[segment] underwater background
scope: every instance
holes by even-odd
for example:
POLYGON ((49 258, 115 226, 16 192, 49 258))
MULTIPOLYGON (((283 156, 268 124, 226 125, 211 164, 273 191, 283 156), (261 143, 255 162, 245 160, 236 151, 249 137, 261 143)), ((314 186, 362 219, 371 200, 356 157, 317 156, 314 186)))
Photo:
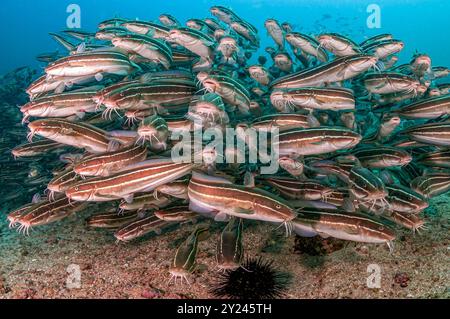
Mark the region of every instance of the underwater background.
MULTIPOLYGON (((404 42, 405 47, 399 54, 397 65, 408 63, 416 52, 431 56, 433 66, 450 67, 450 1, 440 0, 235 0, 227 1, 81 0, 2 0, 0 4, 0 25, 3 29, 0 56, 0 106, 4 112, 0 122, 1 145, 0 184, 9 185, 0 191, 5 197, 0 207, 0 298, 211 298, 219 296, 210 289, 217 286, 216 238, 202 241, 196 258, 201 261, 188 285, 169 284, 169 271, 176 250, 196 229, 196 225, 188 223, 175 231, 161 234, 149 234, 130 243, 117 243, 110 230, 92 229, 86 225, 86 217, 98 212, 93 210, 85 214, 73 214, 63 221, 35 228, 29 237, 8 228, 7 214, 21 205, 29 202, 36 190, 41 191, 39 174, 52 175, 46 157, 40 162, 32 159, 14 160, 11 155, 12 148, 26 141, 27 127, 21 124, 22 116, 16 107, 29 101, 24 89, 44 71, 45 65, 35 60, 38 54, 58 51, 63 55, 68 54, 48 33, 67 30, 68 6, 76 3, 81 9, 81 30, 96 32, 99 22, 115 17, 157 22, 160 14, 169 12, 184 25, 187 19, 211 17, 210 6, 223 5, 258 28, 261 43, 258 53, 253 55, 251 62, 256 63, 258 55, 270 58, 263 48, 275 45, 263 26, 268 17, 291 23, 296 32, 314 35, 326 32, 340 33, 359 43, 374 35, 388 33, 404 42), (367 27, 368 8, 373 3, 381 8, 381 28, 367 27)), ((399 229, 393 253, 384 245, 374 245, 329 238, 310 239, 297 236, 285 237, 283 226, 276 230, 273 224, 246 221, 242 242, 246 257, 253 258, 245 262, 246 267, 256 267, 259 278, 276 278, 284 294, 274 296, 286 298, 450 298, 450 194, 446 193, 430 200, 424 215, 427 229, 415 234, 409 229, 399 229)), ((210 233, 217 237, 223 229, 222 224, 212 223, 210 233)), ((448 75, 435 83, 448 83, 448 75)))
POLYGON ((23 65, 36 65, 35 56, 40 53, 58 50, 58 44, 48 36, 48 32, 56 32, 67 28, 66 21, 69 14, 65 11, 70 4, 78 4, 81 9, 81 28, 88 31, 95 30, 99 21, 114 17, 152 21, 157 21, 159 14, 163 12, 170 13, 183 23, 190 18, 201 18, 209 16, 208 8, 214 5, 223 5, 231 8, 260 29, 261 49, 269 45, 271 40, 266 36, 263 27, 264 19, 271 18, 292 23, 297 31, 305 33, 338 32, 348 36, 357 42, 362 42, 365 38, 382 33, 392 33, 394 37, 403 40, 406 46, 400 55, 400 64, 408 62, 415 51, 428 54, 432 57, 434 65, 450 65, 450 43, 448 39, 450 2, 439 0, 357 0, 261 0, 197 1, 97 0, 68 1, 64 0, 42 0, 38 1, 20 0, 3 0, 1 4, 0 17, 0 25, 5 31, 2 35, 3 48, 0 52, 0 74, 23 65), (369 29, 365 23, 369 14, 365 11, 370 4, 377 4, 381 10, 381 28, 369 29))

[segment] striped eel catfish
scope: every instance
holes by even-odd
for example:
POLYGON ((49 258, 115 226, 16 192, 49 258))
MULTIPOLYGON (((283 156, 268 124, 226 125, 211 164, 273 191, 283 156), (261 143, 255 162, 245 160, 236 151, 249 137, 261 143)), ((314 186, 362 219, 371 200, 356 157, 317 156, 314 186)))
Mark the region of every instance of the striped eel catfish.
POLYGON ((194 219, 199 216, 198 214, 189 210, 189 206, 173 206, 175 207, 165 208, 167 209, 158 210, 154 212, 155 216, 162 220, 170 222, 183 222, 194 219))
POLYGON ((379 34, 368 38, 359 44, 362 49, 363 47, 363 49, 369 45, 370 44, 376 42, 384 41, 385 40, 389 40, 393 38, 394 37, 390 34, 379 34))
POLYGON ((28 137, 30 142, 34 135, 39 135, 59 143, 85 149, 89 152, 94 154, 103 153, 116 150, 120 147, 118 142, 108 137, 107 132, 89 124, 72 122, 62 119, 42 119, 30 123, 28 126, 30 132, 28 137))
POLYGON ((74 169, 75 173, 81 176, 109 176, 113 173, 118 171, 129 165, 144 161, 147 157, 148 152, 146 147, 138 145, 133 145, 114 152, 110 152, 92 156, 75 164, 74 169))
POLYGON ((197 78, 206 90, 211 93, 215 93, 222 97, 223 101, 234 107, 237 107, 242 114, 249 114, 250 106, 250 93, 243 84, 236 80, 228 76, 222 75, 209 74, 205 72, 201 72, 197 74, 197 78))
POLYGON ((216 28, 212 27, 210 24, 206 23, 206 21, 199 19, 198 19, 193 18, 186 21, 186 26, 193 29, 204 32, 211 35, 212 34, 213 34, 216 28))
POLYGON ((123 35, 119 35, 113 38, 111 42, 116 47, 123 49, 132 54, 136 54, 154 63, 156 66, 161 65, 166 69, 169 69, 173 61, 172 51, 170 47, 162 41, 143 35, 133 34, 125 34, 123 35))
POLYGON ((157 187, 154 194, 155 196, 159 196, 159 193, 183 200, 187 200, 189 199, 188 195, 188 191, 189 179, 185 178, 187 179, 182 179, 171 182, 157 187))
POLYGON ((64 92, 67 88, 71 88, 75 85, 83 85, 88 84, 92 82, 96 82, 96 78, 92 75, 88 75, 73 77, 57 76, 53 76, 49 79, 46 74, 37 79, 28 87, 26 91, 29 96, 31 101, 40 96, 53 92, 57 94, 64 92))
POLYGON ((281 195, 287 199, 291 199, 311 201, 326 201, 327 197, 333 192, 333 189, 327 186, 326 186, 315 180, 300 180, 289 178, 273 176, 274 177, 268 177, 263 179, 268 184, 278 190, 281 194, 281 195))
POLYGON ((197 56, 184 48, 180 47, 175 47, 177 48, 172 48, 173 60, 172 67, 190 67, 195 60, 196 62, 197 56))
POLYGON ((413 126, 405 129, 399 133, 407 136, 415 141, 422 143, 439 146, 450 146, 450 122, 439 122, 435 123, 431 123, 413 126))
POLYGON ((49 192, 48 196, 52 201, 55 197, 55 193, 63 193, 73 185, 74 185, 83 179, 73 171, 73 166, 69 166, 69 167, 59 174, 54 177, 47 185, 47 189, 49 192))
POLYGON ((45 96, 34 100, 21 107, 21 111, 24 115, 23 122, 25 122, 31 117, 67 117, 75 115, 79 118, 84 118, 86 113, 91 113, 96 111, 97 105, 92 98, 97 92, 99 88, 94 88, 91 90, 75 91, 45 96))
POLYGON ((437 79, 447 77, 449 74, 450 76, 450 68, 442 66, 433 66, 431 69, 431 70, 435 79, 436 77, 437 79))
POLYGON ((364 147, 356 150, 351 153, 357 157, 362 166, 369 168, 385 168, 389 167, 402 166, 406 165, 412 161, 412 157, 409 153, 404 150, 396 148, 383 146, 378 146, 374 147, 364 147))
POLYGON ((278 141, 274 141, 274 146, 279 148, 279 156, 294 156, 323 154, 345 149, 349 149, 357 145, 361 141, 362 137, 357 133, 345 128, 333 127, 314 127, 316 128, 298 129, 294 129, 280 132, 278 136, 278 141))
POLYGON ((450 173, 430 173, 416 178, 411 181, 411 188, 418 193, 422 195, 426 198, 430 198, 435 197, 444 193, 450 190, 450 173))
POLYGON ((168 36, 170 40, 183 47, 189 51, 199 56, 202 60, 207 61, 212 61, 214 56, 214 50, 215 42, 213 38, 208 35, 197 30, 185 27, 179 27, 175 29, 171 29, 168 36))
POLYGON ((204 238, 208 233, 208 226, 198 226, 188 238, 179 246, 177 250, 172 264, 169 270, 171 276, 169 282, 174 279, 176 284, 178 278, 182 279, 181 280, 182 284, 184 279, 188 284, 190 284, 187 277, 190 273, 194 272, 197 265, 196 262, 196 258, 198 247, 198 242, 204 238))
POLYGON ((429 205, 424 196, 418 193, 407 187, 399 185, 385 185, 386 189, 388 192, 387 200, 389 203, 389 209, 396 212, 412 214, 416 214, 426 209, 429 205))
POLYGON ((136 211, 127 211, 120 214, 116 212, 112 212, 101 214, 97 214, 90 217, 86 220, 87 226, 94 228, 115 229, 120 228, 139 218, 139 213, 136 211))
POLYGON ((358 44, 357 44, 350 39, 342 35, 335 33, 325 33, 318 36, 317 39, 320 44, 320 46, 331 52, 333 54, 338 57, 342 57, 349 56, 362 53, 362 51, 358 44))
POLYGON ((279 51, 280 50, 284 50, 284 42, 285 40, 284 35, 284 31, 281 27, 278 21, 274 19, 267 19, 264 24, 265 27, 268 33, 273 40, 278 46, 279 51))
POLYGON ((165 144, 169 136, 169 131, 167 123, 163 118, 157 115, 153 115, 145 118, 140 124, 137 131, 139 137, 136 142, 137 144, 141 143, 143 144, 147 141, 152 145, 152 149, 156 146, 162 145, 165 150, 165 144))
POLYGON ((273 57, 274 63, 275 66, 280 70, 287 73, 291 73, 293 71, 293 67, 294 65, 292 59, 287 52, 279 52, 273 57))
POLYGON ((135 71, 141 68, 132 62, 130 62, 127 56, 121 53, 115 52, 90 52, 88 53, 83 53, 74 55, 60 59, 49 65, 45 70, 48 76, 70 76, 74 77, 78 76, 95 75, 97 80, 101 80, 104 74, 111 74, 125 76, 134 72, 135 71))
POLYGON ((151 215, 141 217, 127 224, 115 232, 114 235, 118 242, 128 242, 132 240, 143 236, 151 232, 155 232, 157 234, 162 234, 163 229, 171 225, 172 223, 160 219, 153 214, 149 214, 151 215))
POLYGON ((363 78, 365 88, 372 94, 383 94, 404 93, 408 93, 413 92, 416 96, 420 93, 424 93, 427 89, 420 82, 412 77, 396 72, 385 72, 381 73, 370 73, 364 76, 364 80, 363 78))
POLYGON ((83 41, 87 41, 92 40, 95 36, 95 34, 90 32, 85 31, 76 29, 68 29, 62 31, 63 33, 68 35, 72 37, 73 38, 83 41))
POLYGON ((190 173, 194 165, 190 163, 176 163, 169 159, 157 159, 153 160, 149 160, 126 167, 122 170, 108 177, 99 177, 83 181, 69 188, 65 193, 70 199, 78 201, 110 201, 123 198, 130 204, 133 200, 134 193, 143 192, 149 192, 161 185, 168 183, 184 176, 190 173))
POLYGON ((281 132, 296 128, 305 128, 318 127, 321 125, 318 121, 312 114, 308 115, 304 115, 295 113, 286 113, 282 114, 277 114, 267 115, 254 119, 249 126, 257 130, 261 130, 261 129, 269 131, 276 128, 281 132))
POLYGON ((294 220, 294 231, 301 236, 311 237, 317 235, 324 237, 330 236, 339 239, 367 243, 375 243, 377 244, 386 243, 391 251, 393 250, 393 241, 396 237, 395 232, 385 224, 364 214, 356 214, 339 211, 316 210, 310 209, 303 209, 294 220))
POLYGON ((260 84, 264 86, 268 86, 272 79, 272 77, 270 73, 266 68, 261 65, 252 65, 247 68, 247 70, 251 78, 258 82, 260 84))
POLYGON ((359 163, 355 159, 351 158, 347 159, 336 158, 333 160, 328 159, 324 160, 314 160, 307 164, 308 168, 317 173, 325 175, 327 179, 329 175, 334 175, 338 177, 342 181, 345 183, 350 183, 349 177, 351 169, 359 163))
POLYGON ((392 114, 387 114, 382 117, 379 129, 378 130, 375 137, 377 141, 384 143, 391 135, 401 122, 401 118, 397 116, 392 114))
POLYGON ((418 232, 418 233, 423 229, 427 229, 425 225, 425 221, 417 215, 408 213, 394 211, 385 217, 395 223, 413 231, 413 233, 418 232))
POLYGON ((301 178, 304 172, 304 164, 299 160, 284 156, 285 157, 280 157, 278 158, 278 162, 281 168, 285 170, 290 174, 296 178, 301 178))
POLYGON ((76 51, 77 47, 70 41, 64 36, 59 35, 61 34, 53 33, 49 33, 49 34, 57 43, 63 47, 68 51, 71 53, 75 51, 76 51))
POLYGON ((202 96, 193 98, 189 106, 189 110, 187 114, 186 113, 186 118, 191 120, 197 123, 200 123, 203 127, 208 128, 215 124, 228 124, 230 120, 228 114, 225 109, 225 106, 221 97, 213 93, 208 93, 202 96))
POLYGON ((32 157, 43 155, 45 155, 54 150, 59 149, 64 147, 66 145, 59 143, 53 141, 45 139, 44 140, 28 143, 23 144, 16 147, 11 151, 12 154, 15 158, 32 157))
POLYGON ((136 124, 138 124, 147 117, 151 116, 155 114, 155 112, 153 109, 141 110, 136 110, 130 109, 126 111, 125 110, 124 116, 126 117, 125 124, 126 125, 130 127, 132 127, 136 124))
POLYGON ((386 197, 388 193, 382 180, 376 175, 366 168, 358 167, 356 166, 351 169, 349 176, 349 188, 350 198, 365 203, 370 203, 374 206, 379 201, 382 207, 389 207, 389 203, 387 202, 386 197))
POLYGON ((417 160, 416 159, 416 163, 430 167, 449 168, 450 168, 450 150, 440 150, 433 152, 429 153, 425 153, 419 156, 417 160))
POLYGON ((194 172, 189 184, 188 191, 190 202, 190 209, 195 212, 205 214, 215 214, 215 220, 221 220, 226 219, 228 215, 248 219, 281 223, 285 225, 288 235, 291 230, 291 221, 295 218, 296 214, 295 210, 284 200, 272 194, 261 189, 242 186, 233 184, 224 178, 215 177, 194 172))
POLYGON ((446 95, 424 99, 402 107, 395 112, 406 119, 436 119, 442 116, 450 114, 450 94, 446 95))
POLYGON ((168 27, 158 24, 150 22, 142 21, 127 21, 123 23, 122 22, 121 26, 132 32, 137 34, 150 36, 153 38, 158 39, 167 40, 170 32, 170 30, 168 27))
POLYGON ((321 86, 331 83, 345 81, 365 72, 376 64, 377 58, 369 55, 359 54, 338 58, 329 62, 310 69, 299 71, 274 80, 270 85, 271 88, 276 89, 292 89, 304 87, 321 86))
POLYGON ((169 14, 161 14, 158 19, 164 26, 169 27, 175 27, 180 26, 180 22, 173 16, 169 14))
POLYGON ((259 47, 260 41, 260 40, 258 36, 256 28, 247 22, 245 21, 239 20, 241 21, 234 21, 230 23, 230 28, 243 38, 247 40, 251 47, 259 47))
POLYGON ((394 39, 385 39, 387 40, 374 41, 364 46, 364 53, 373 55, 381 60, 401 51, 404 47, 404 43, 402 41, 394 39))
POLYGON ((409 64, 410 64, 410 69, 414 75, 422 79, 427 86, 432 82, 423 78, 427 74, 432 74, 431 65, 432 61, 429 55, 425 54, 416 53, 413 57, 409 64))
POLYGON ((344 206, 345 202, 345 199, 349 197, 349 193, 347 189, 333 189, 331 193, 327 195, 327 196, 324 201, 327 205, 328 204, 332 205, 336 207, 340 207, 344 206))
POLYGON ((331 110, 336 111, 347 110, 351 110, 355 109, 355 100, 352 90, 343 88, 297 88, 299 89, 277 90, 273 91, 270 96, 271 102, 278 111, 283 112, 287 109, 294 110, 298 109, 319 110, 331 110))
POLYGON ((232 23, 230 22, 237 21, 242 21, 242 19, 236 14, 231 10, 223 6, 214 6, 210 8, 210 10, 211 14, 221 21, 228 25, 232 23))
POLYGON ((115 37, 121 35, 127 34, 128 33, 127 29, 126 29, 122 27, 118 26, 116 27, 108 27, 97 31, 95 37, 97 40, 110 41, 115 37))
POLYGON ((97 107, 98 107, 103 104, 104 100, 109 96, 115 92, 119 92, 125 88, 133 84, 138 84, 143 82, 139 80, 126 81, 124 80, 106 87, 103 89, 98 91, 93 97, 94 102, 97 103, 97 107))
POLYGON ((157 209, 164 208, 171 204, 173 200, 167 196, 157 196, 152 192, 150 193, 141 193, 134 195, 133 202, 129 203, 124 200, 119 204, 119 211, 142 211, 152 209, 157 209))
POLYGON ((217 245, 216 259, 219 270, 223 270, 223 271, 236 269, 240 267, 244 257, 243 236, 243 219, 232 217, 222 232, 217 245))
POLYGON ((204 23, 210 27, 211 31, 215 32, 216 30, 221 29, 222 26, 221 25, 218 20, 217 20, 213 18, 206 18, 202 20, 204 21, 204 23))
POLYGON ((285 35, 286 40, 292 47, 300 49, 303 52, 316 58, 321 62, 328 62, 328 55, 325 50, 321 47, 320 43, 314 38, 308 35, 296 32, 290 32, 285 35))
POLYGON ((9 222, 9 228, 13 228, 17 226, 19 218, 25 214, 37 204, 34 203, 29 203, 18 208, 11 212, 7 215, 7 219, 9 222))
POLYGON ((46 225, 60 220, 72 214, 80 211, 86 208, 86 204, 79 202, 77 203, 71 202, 69 198, 63 196, 53 201, 43 201, 34 205, 28 210, 24 212, 21 216, 17 218, 16 223, 20 224, 18 230, 18 232, 29 234, 29 230, 33 227, 37 226, 46 225))
POLYGON ((115 17, 117 18, 108 19, 99 23, 98 28, 100 30, 105 28, 112 27, 120 26, 122 24, 128 21, 127 19, 119 18, 115 17))
POLYGON ((118 109, 125 110, 131 109, 136 110, 140 110, 152 108, 157 110, 160 114, 165 114, 170 111, 185 110, 196 90, 196 85, 184 83, 160 83, 142 84, 140 83, 127 86, 120 90, 113 91, 112 93, 104 97, 103 104, 107 109, 105 112, 111 112, 118 109))

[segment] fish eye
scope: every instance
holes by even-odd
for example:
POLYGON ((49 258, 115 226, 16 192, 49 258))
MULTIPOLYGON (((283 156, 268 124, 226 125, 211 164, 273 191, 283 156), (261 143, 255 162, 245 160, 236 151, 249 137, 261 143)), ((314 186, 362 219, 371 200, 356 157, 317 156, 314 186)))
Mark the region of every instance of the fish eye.
POLYGON ((75 191, 79 191, 80 190, 79 187, 75 187, 75 191))
POLYGON ((277 209, 281 209, 281 205, 278 204, 274 207, 277 209))

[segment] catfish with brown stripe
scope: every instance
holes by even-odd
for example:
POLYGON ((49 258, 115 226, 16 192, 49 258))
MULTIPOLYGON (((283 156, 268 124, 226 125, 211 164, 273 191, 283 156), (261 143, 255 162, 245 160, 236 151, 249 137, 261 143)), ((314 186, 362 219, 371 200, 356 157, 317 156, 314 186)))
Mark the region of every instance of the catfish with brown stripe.
POLYGON ((163 159, 149 160, 129 166, 118 172, 108 177, 99 177, 83 181, 71 187, 66 191, 66 195, 73 200, 82 201, 110 201, 123 198, 130 204, 133 200, 133 194, 140 192, 149 192, 162 185, 173 181, 190 173, 194 165, 190 163, 177 163, 165 158, 163 159))
POLYGON ((393 248, 392 242, 396 237, 395 232, 385 224, 375 219, 362 214, 347 213, 342 211, 331 211, 323 210, 303 209, 294 220, 294 231, 301 236, 311 237, 317 235, 324 237, 333 237, 338 239, 368 243, 386 243, 392 252, 393 248))
POLYGON ((109 138, 107 132, 94 126, 83 123, 76 123, 61 119, 43 119, 32 122, 28 125, 30 132, 29 136, 30 140, 34 135, 39 135, 59 143, 85 149, 89 152, 94 154, 103 153, 116 150, 121 146, 116 142, 109 138))
POLYGON ((295 211, 288 202, 262 189, 236 185, 224 179, 194 172, 189 185, 188 191, 190 202, 190 207, 192 211, 208 215, 215 215, 215 220, 226 219, 228 215, 248 219, 272 222, 284 224, 289 234, 292 219, 297 215, 295 211))
POLYGON ((145 146, 137 145, 134 145, 114 152, 110 152, 92 156, 87 159, 81 161, 74 166, 75 173, 81 176, 109 176, 113 173, 122 169, 130 165, 144 161, 147 157, 148 151, 145 146))

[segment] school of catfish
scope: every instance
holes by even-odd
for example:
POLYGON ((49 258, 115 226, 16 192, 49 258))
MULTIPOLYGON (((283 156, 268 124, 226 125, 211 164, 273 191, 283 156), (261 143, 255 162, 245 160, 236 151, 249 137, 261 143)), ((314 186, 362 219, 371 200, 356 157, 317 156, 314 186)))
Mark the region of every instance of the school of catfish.
MULTIPOLYGON (((274 45, 263 49, 260 43, 261 31, 231 10, 220 6, 213 6, 209 18, 188 20, 184 26, 173 16, 161 13, 158 23, 115 18, 100 23, 95 33, 72 29, 50 35, 68 52, 41 54, 38 59, 46 63, 45 72, 28 87, 29 102, 19 108, 28 129, 28 142, 13 149, 12 154, 18 161, 57 154, 58 163, 44 193, 36 194, 29 204, 8 213, 9 226, 27 234, 34 227, 50 224, 82 211, 96 211, 87 221, 89 227, 111 229, 118 241, 127 242, 152 232, 170 231, 189 223, 199 223, 194 232, 178 247, 170 271, 172 279, 186 280, 195 269, 198 244, 208 236, 208 226, 212 221, 225 223, 216 248, 218 269, 237 269, 244 258, 243 241, 245 220, 265 222, 284 228, 287 235, 332 237, 349 241, 388 245, 392 251, 398 228, 410 229, 415 232, 425 228, 422 214, 432 198, 450 190, 450 121, 450 85, 440 81, 450 74, 450 69, 434 65, 427 54, 416 53, 408 63, 399 65, 397 55, 405 45, 390 34, 380 34, 358 43, 338 33, 308 34, 297 32, 290 23, 267 18, 263 28, 274 45), (259 164, 218 162, 216 150, 200 146, 200 155, 209 160, 201 165, 193 161, 177 162, 171 156, 171 150, 182 141, 171 138, 178 133, 209 129, 223 130, 227 128, 265 130, 277 128, 278 172, 269 175, 261 174, 259 164)), ((244 139, 245 149, 226 149, 232 154, 246 156, 253 145, 244 139)))

